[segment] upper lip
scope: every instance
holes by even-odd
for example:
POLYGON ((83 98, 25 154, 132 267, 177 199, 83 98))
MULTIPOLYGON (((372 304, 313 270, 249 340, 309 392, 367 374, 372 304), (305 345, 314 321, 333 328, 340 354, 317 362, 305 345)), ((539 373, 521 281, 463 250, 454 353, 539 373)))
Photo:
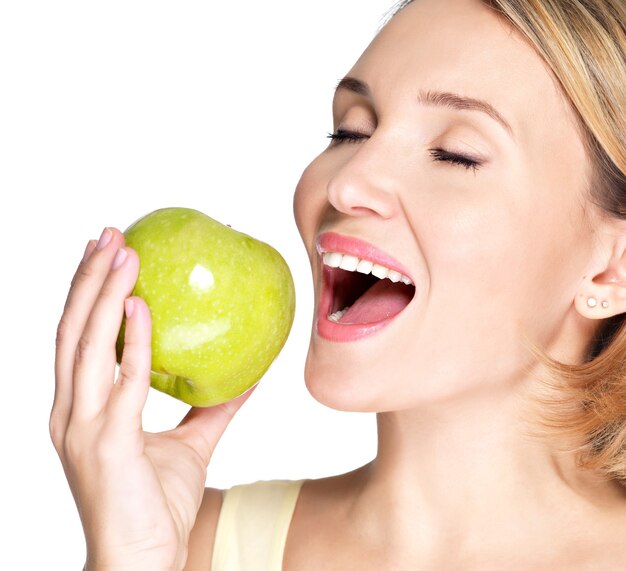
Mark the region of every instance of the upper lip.
POLYGON ((365 259, 405 275, 412 279, 411 273, 400 263, 390 255, 368 242, 359 238, 344 235, 334 232, 326 232, 319 235, 316 242, 316 247, 317 251, 320 255, 326 252, 336 252, 351 255, 361 259, 365 259))

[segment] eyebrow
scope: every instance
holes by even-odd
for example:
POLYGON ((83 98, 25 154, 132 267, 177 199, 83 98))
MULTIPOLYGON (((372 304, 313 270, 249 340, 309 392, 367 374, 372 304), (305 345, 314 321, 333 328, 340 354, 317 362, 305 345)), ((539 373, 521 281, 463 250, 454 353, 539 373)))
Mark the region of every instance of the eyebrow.
MULTIPOLYGON (((460 95, 454 93, 428 90, 419 92, 417 100, 419 104, 430 106, 442 106, 458 110, 480 111, 486 114, 499 123, 507 132, 513 138, 515 139, 513 130, 508 122, 491 104, 484 100, 460 95)), ((364 82, 358 79, 352 77, 346 76, 339 81, 336 90, 345 89, 365 97, 371 97, 371 91, 368 85, 364 82)))

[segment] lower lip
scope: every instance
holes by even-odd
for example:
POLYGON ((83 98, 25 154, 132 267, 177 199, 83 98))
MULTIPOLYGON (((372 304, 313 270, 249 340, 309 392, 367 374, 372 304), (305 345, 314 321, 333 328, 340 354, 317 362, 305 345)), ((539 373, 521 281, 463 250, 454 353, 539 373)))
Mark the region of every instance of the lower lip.
POLYGON ((389 318, 376 322, 360 324, 346 324, 338 323, 328 319, 331 310, 332 296, 332 292, 328 284, 327 268, 323 265, 323 271, 326 275, 322 281, 322 287, 318 309, 316 323, 316 330, 318 335, 327 340, 335 342, 348 342, 358 340, 371 335, 379 331, 394 320, 401 312, 389 318))

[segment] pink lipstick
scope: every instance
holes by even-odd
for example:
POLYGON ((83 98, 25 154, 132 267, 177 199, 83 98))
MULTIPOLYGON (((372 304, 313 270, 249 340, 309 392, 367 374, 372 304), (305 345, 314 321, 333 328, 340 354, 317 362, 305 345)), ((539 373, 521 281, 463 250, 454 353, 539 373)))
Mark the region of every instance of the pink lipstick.
POLYGON ((405 267, 385 252, 362 240, 330 232, 319 236, 317 246, 322 265, 322 282, 316 322, 316 331, 321 337, 331 341, 353 341, 370 335, 380 330, 390 323, 410 302, 414 297, 415 287, 405 267))

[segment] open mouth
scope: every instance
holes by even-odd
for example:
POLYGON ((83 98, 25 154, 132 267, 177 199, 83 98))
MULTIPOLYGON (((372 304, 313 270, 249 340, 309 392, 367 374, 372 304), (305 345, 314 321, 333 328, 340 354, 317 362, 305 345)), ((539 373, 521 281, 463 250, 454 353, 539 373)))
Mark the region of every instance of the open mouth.
POLYGON ((367 259, 337 252, 323 252, 323 279, 329 295, 326 319, 332 322, 344 325, 367 325, 381 322, 391 319, 401 312, 412 300, 416 291, 415 285, 409 277, 391 268, 383 266, 367 259))

